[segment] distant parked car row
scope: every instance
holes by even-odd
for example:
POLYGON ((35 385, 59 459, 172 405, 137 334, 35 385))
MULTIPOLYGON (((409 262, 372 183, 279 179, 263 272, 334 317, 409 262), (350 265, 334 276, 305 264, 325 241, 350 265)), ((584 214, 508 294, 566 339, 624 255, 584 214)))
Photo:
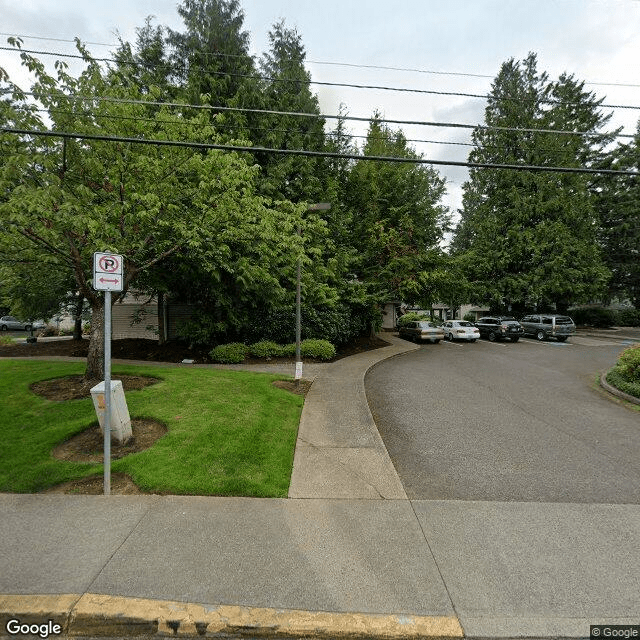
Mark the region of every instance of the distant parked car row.
POLYGON ((478 338, 483 337, 493 342, 507 340, 515 343, 523 336, 531 336, 542 342, 552 337, 561 342, 566 341, 568 337, 576 333, 576 327, 571 317, 554 314, 534 314, 526 316, 519 321, 509 316, 488 316, 480 318, 474 323, 462 320, 450 320, 440 324, 436 322, 423 320, 409 322, 399 328, 399 335, 415 341, 428 341, 436 344, 442 339, 475 342, 478 338))
POLYGON ((3 331, 21 331, 19 330, 29 331, 33 329, 36 330, 44 328, 45 326, 44 322, 40 321, 28 321, 22 322, 11 316, 2 316, 0 319, 0 330, 3 331))

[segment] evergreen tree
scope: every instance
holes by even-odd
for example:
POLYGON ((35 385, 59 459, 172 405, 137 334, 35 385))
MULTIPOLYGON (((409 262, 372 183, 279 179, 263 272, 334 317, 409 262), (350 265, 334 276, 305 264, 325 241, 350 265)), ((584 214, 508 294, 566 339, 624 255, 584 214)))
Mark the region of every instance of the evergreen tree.
MULTIPOLYGON (((597 182, 597 199, 601 220, 601 237, 604 259, 612 275, 609 287, 609 296, 630 300, 636 309, 640 309, 640 182, 636 176, 605 176, 597 182)), ((608 154, 605 165, 611 169, 640 171, 640 120, 635 137, 629 144, 620 145, 608 154)))
MULTIPOLYGON (((469 269, 469 278, 474 284, 474 302, 490 303, 492 310, 516 312, 553 305, 562 313, 570 304, 590 299, 606 281, 607 271, 603 266, 596 240, 597 219, 588 182, 584 175, 538 170, 514 170, 473 168, 465 188, 461 218, 453 245, 454 254, 466 254, 464 260, 469 269)), ((546 74, 537 72, 537 57, 531 53, 522 63, 511 59, 503 65, 493 84, 485 114, 485 123, 473 132, 474 147, 469 161, 484 163, 524 164, 538 167, 557 166, 579 167, 594 160, 607 139, 595 135, 608 118, 598 113, 599 102, 571 77, 564 75, 557 83, 550 83, 546 74), (544 132, 549 128, 570 132, 589 132, 595 137, 544 132)))
POLYGON ((186 100, 191 103, 199 103, 203 94, 207 95, 212 105, 227 105, 232 97, 236 95, 246 80, 244 76, 253 74, 254 70, 253 60, 249 54, 250 37, 248 32, 243 30, 244 14, 240 7, 238 0, 183 0, 178 7, 178 12, 184 22, 185 32, 179 32, 168 28, 168 41, 173 49, 171 57, 174 67, 174 77, 177 83, 185 87, 186 100))
MULTIPOLYGON (((324 150, 324 120, 321 116, 317 97, 311 92, 310 85, 311 76, 305 67, 306 53, 300 35, 293 29, 288 29, 282 20, 269 31, 270 51, 263 56, 260 66, 264 84, 262 108, 271 111, 317 114, 317 117, 262 115, 256 131, 251 135, 257 146, 279 149, 302 149, 312 151, 324 150)), ((256 153, 256 158, 263 168, 264 181, 263 186, 265 194, 278 199, 287 199, 297 202, 311 202, 326 201, 326 168, 324 160, 301 156, 256 153)))
POLYGON ((114 55, 117 63, 117 68, 120 75, 137 86, 142 93, 147 94, 155 90, 161 98, 175 95, 175 90, 171 90, 170 79, 172 66, 169 61, 164 27, 151 25, 154 17, 150 16, 146 18, 144 27, 136 29, 136 43, 134 48, 130 43, 120 39, 120 45, 114 55))
MULTIPOLYGON (((355 268, 357 279, 366 283, 372 298, 379 304, 395 299, 411 302, 435 302, 439 297, 444 275, 442 271, 443 257, 439 244, 447 227, 448 213, 441 201, 445 191, 445 182, 434 169, 425 165, 410 162, 360 161, 353 168, 349 176, 347 190, 347 205, 350 210, 352 243, 358 258, 355 268)), ((371 120, 364 151, 365 155, 401 157, 416 160, 421 158, 408 145, 402 131, 392 131, 376 116, 371 120)))

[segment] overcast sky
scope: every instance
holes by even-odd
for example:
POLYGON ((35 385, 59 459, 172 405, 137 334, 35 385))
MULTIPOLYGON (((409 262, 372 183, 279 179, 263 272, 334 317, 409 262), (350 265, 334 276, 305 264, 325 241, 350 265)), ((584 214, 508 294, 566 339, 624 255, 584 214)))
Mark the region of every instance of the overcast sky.
MULTIPOLYGON (((302 35, 313 81, 364 84, 449 92, 486 93, 501 64, 510 58, 522 59, 531 51, 538 53, 539 71, 546 71, 553 80, 564 70, 589 83, 589 87, 608 104, 640 106, 640 0, 394 0, 240 0, 245 13, 245 28, 252 36, 252 53, 259 56, 268 49, 268 29, 281 18, 302 35), (387 70, 346 65, 366 65, 414 70, 387 70)), ((135 30, 152 14, 157 23, 181 30, 182 24, 176 10, 177 0, 0 0, 0 38, 5 46, 7 34, 66 40, 77 37, 88 43, 114 44, 117 32, 125 39, 135 42, 135 30)), ((352 116, 368 117, 377 109, 388 119, 469 123, 482 123, 484 106, 482 99, 315 86, 324 114, 335 114, 343 102, 352 116)), ((403 125, 407 138, 448 142, 469 143, 469 130, 403 125)), ((426 159, 466 160, 470 146, 413 143, 426 159)), ((465 169, 441 167, 437 169, 449 179, 447 203, 453 210, 460 206, 465 169)), ((640 110, 615 109, 611 125, 623 125, 627 133, 635 132, 640 110)), ((64 42, 25 38, 24 47, 40 50, 70 52, 74 45, 64 42)), ((0 50, 0 63, 14 79, 20 79, 16 53, 0 50)), ((90 51, 103 58, 113 47, 89 44, 90 51)), ((367 127, 353 124, 352 133, 361 135, 367 127)))

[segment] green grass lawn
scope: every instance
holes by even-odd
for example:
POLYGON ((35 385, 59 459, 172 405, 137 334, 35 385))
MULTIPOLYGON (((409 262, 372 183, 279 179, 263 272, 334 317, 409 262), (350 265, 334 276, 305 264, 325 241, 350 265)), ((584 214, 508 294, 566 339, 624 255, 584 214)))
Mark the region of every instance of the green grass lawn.
MULTIPOLYGON (((161 378, 160 382, 141 390, 126 392, 130 417, 152 417, 168 426, 168 433, 147 450, 111 462, 112 473, 125 472, 144 491, 179 494, 270 497, 287 497, 296 439, 303 398, 275 387, 270 383, 284 376, 208 369, 135 366, 115 366, 111 377, 117 380, 118 374, 147 375, 161 378)), ((47 400, 30 392, 29 385, 37 381, 84 373, 83 363, 65 363, 16 359, 0 361, 0 492, 35 492, 63 482, 103 473, 102 465, 58 461, 50 455, 54 447, 98 422, 91 398, 60 402, 47 400)))

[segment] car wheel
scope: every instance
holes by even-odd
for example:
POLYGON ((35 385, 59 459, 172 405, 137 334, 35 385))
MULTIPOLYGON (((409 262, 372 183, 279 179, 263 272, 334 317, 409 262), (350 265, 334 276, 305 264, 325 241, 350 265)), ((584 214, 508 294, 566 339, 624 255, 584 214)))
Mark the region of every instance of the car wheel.
POLYGON ((488 338, 490 342, 492 342, 496 341, 497 337, 497 335, 495 332, 491 331, 488 335, 488 338))
POLYGON ((439 344, 440 341, 441 340, 437 339, 432 342, 435 344, 439 344))
POLYGON ((474 339, 470 340, 471 343, 475 343, 476 341, 476 339, 474 339))
POLYGON ((518 342, 519 338, 519 336, 516 336, 511 338, 511 342, 515 343, 518 342))
POLYGON ((7 331, 8 329, 6 325, 2 325, 0 328, 3 331, 7 331))
POLYGON ((31 325, 25 325, 25 331, 31 331, 32 328, 31 325))
POLYGON ((567 340, 567 336, 560 336, 556 339, 560 342, 565 342, 567 340))
POLYGON ((544 331, 540 330, 536 333, 536 339, 539 341, 544 341, 546 337, 546 335, 544 331))

